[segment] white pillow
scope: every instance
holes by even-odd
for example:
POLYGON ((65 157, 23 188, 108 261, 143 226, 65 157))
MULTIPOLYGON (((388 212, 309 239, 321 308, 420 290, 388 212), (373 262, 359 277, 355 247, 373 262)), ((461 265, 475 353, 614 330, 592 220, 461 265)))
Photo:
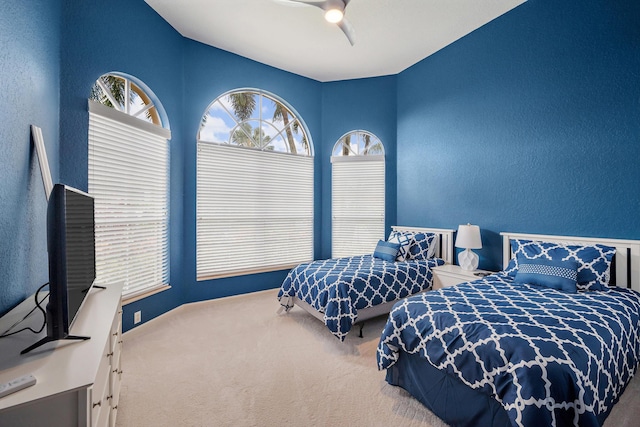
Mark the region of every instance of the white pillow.
POLYGON ((409 259, 410 255, 410 249, 412 244, 414 240, 413 233, 405 233, 394 231, 391 232, 387 241, 392 243, 399 244, 398 254, 395 261, 405 261, 409 259))

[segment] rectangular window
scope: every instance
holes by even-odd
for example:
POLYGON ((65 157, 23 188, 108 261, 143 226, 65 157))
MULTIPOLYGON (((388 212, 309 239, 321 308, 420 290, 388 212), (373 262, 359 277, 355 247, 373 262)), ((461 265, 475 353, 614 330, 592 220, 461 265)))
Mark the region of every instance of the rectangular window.
POLYGON ((385 163, 383 155, 371 155, 367 156, 332 156, 332 257, 343 257, 373 253, 379 239, 385 239, 385 163))
POLYGON ((89 193, 95 197, 96 245, 96 272, 98 280, 107 282, 124 281, 123 297, 131 298, 168 285, 169 281, 169 245, 168 232, 169 210, 169 131, 156 125, 138 119, 95 102, 89 100, 89 193))
POLYGON ((313 157, 258 150, 200 141, 198 145, 197 186, 197 279, 202 280, 220 277, 286 269, 313 259, 313 157))

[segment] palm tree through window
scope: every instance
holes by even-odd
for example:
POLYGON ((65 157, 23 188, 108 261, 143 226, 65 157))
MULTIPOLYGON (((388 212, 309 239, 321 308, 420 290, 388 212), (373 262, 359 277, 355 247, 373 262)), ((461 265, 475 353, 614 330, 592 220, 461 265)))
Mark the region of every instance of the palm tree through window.
POLYGON ((202 119, 197 139, 202 142, 211 142, 234 145, 260 150, 282 152, 299 155, 311 155, 310 147, 306 133, 300 122, 292 111, 280 102, 260 91, 234 91, 220 97, 211 104, 202 119))
POLYGON ((147 94, 137 85, 129 79, 112 74, 104 74, 95 83, 91 90, 90 99, 129 115, 136 117, 154 124, 162 126, 160 118, 153 102, 147 94))

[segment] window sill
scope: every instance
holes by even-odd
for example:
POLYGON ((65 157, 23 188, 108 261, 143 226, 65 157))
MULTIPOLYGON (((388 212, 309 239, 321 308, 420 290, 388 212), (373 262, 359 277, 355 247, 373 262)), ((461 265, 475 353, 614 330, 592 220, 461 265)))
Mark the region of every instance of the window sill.
POLYGON ((144 292, 140 294, 138 294, 128 297, 123 297, 122 305, 123 306, 159 293, 167 290, 172 288, 168 284, 144 292))
MULTIPOLYGON (((254 269, 249 269, 240 271, 212 274, 202 275, 197 277, 197 281, 199 282, 216 279, 250 275, 284 270, 290 270, 298 265, 299 263, 293 264, 287 264, 276 266, 267 267, 254 269)), ((309 261, 302 261, 305 262, 311 262, 309 261)))

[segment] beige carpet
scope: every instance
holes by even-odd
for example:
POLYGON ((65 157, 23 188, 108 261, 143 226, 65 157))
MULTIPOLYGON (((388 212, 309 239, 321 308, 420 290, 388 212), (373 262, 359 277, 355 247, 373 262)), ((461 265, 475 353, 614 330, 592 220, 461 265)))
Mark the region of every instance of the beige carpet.
MULTIPOLYGON (((277 315, 276 289, 257 293, 186 305, 124 334, 123 367, 124 371, 116 425, 125 427, 164 426, 421 426, 441 427, 445 425, 427 409, 401 389, 387 384, 384 380, 385 373, 377 370, 375 353, 379 337, 385 321, 384 317, 366 322, 363 339, 352 333, 341 344, 321 322, 297 307, 287 314, 277 315)), ((637 375, 606 422, 607 427, 640 426, 640 384, 637 375)))

